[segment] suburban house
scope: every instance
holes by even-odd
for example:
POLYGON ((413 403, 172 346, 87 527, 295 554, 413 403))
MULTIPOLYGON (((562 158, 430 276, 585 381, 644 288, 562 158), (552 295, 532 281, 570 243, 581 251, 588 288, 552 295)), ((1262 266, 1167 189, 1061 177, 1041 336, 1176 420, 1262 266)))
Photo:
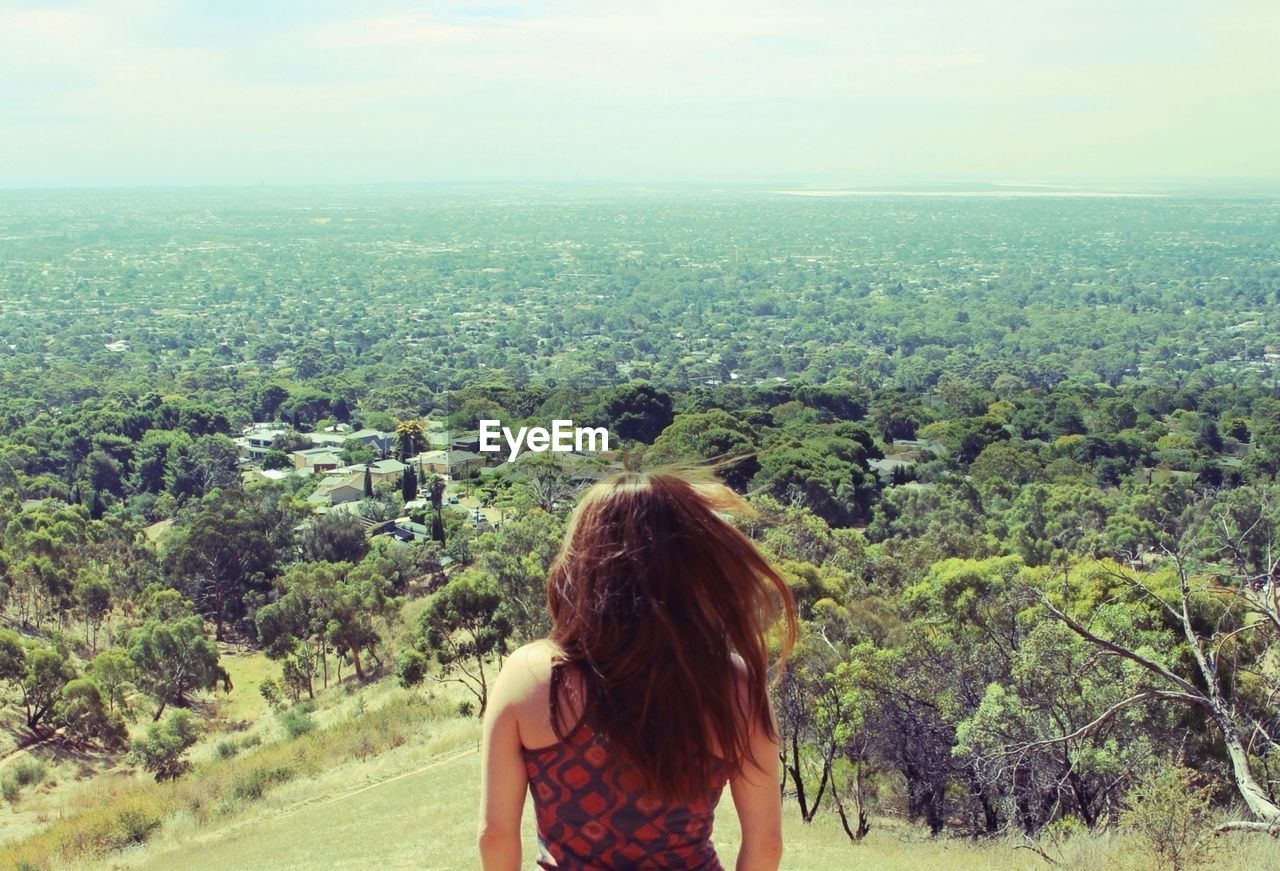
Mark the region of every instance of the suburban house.
POLYGON ((334 450, 341 448, 344 443, 353 435, 348 432, 337 432, 323 431, 321 432, 314 432, 306 434, 314 447, 327 447, 334 450))
POLYGON ((328 472, 327 475, 338 476, 358 475, 362 487, 365 470, 369 470, 372 482, 375 486, 381 483, 387 483, 398 485, 402 476, 409 466, 397 460, 390 459, 376 461, 367 465, 362 464, 341 467, 328 472))
POLYGON ((241 469, 241 477, 242 483, 247 484, 262 480, 280 481, 294 473, 286 470, 274 469, 268 470, 252 467, 241 469))
POLYGON ((371 429, 362 429, 352 433, 344 434, 343 441, 350 439, 356 439, 364 443, 379 455, 391 455, 395 449, 396 437, 394 433, 371 429))
POLYGON ((329 472, 338 468, 342 463, 340 452, 332 447, 317 447, 293 452, 290 457, 296 470, 310 470, 317 473, 329 472))
POLYGON ((308 498, 308 502, 320 506, 331 506, 345 503, 356 502, 364 498, 363 473, 347 475, 329 475, 324 478, 313 493, 308 498))
POLYGON ((405 543, 411 543, 430 539, 431 533, 429 527, 413 521, 407 517, 401 517, 382 525, 376 534, 387 534, 405 543))
POLYGON ((459 450, 434 450, 420 453, 410 460, 419 475, 420 481, 423 475, 434 474, 452 477, 469 468, 482 468, 485 464, 482 454, 459 450))
POLYGON ((241 435, 233 439, 241 458, 261 460, 271 448, 273 443, 277 437, 286 433, 286 429, 275 423, 254 423, 243 429, 241 435))
POLYGON ((906 470, 915 465, 918 459, 918 455, 911 453, 905 453, 880 459, 871 459, 867 460, 870 470, 875 473, 882 484, 892 484, 895 475, 900 469, 903 475, 907 474, 906 470))
POLYGON ((453 439, 450 444, 451 449, 461 451, 480 453, 481 439, 479 434, 458 437, 453 439))

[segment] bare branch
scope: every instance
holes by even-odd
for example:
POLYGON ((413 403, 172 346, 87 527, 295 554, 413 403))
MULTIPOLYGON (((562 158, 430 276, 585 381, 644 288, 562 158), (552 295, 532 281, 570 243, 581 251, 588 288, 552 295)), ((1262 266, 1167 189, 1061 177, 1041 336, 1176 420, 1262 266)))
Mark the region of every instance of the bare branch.
POLYGON ((1130 697, 1117 703, 1091 722, 1069 734, 1049 739, 1026 743, 999 755, 1010 755, 1015 752, 1022 752, 1030 749, 1064 743, 1084 737, 1100 727, 1123 710, 1137 703, 1159 699, 1179 701, 1200 706, 1207 706, 1207 700, 1200 696, 1191 696, 1187 694, 1160 690, 1148 690, 1130 697))
POLYGON ((1242 831, 1267 834, 1274 838, 1280 837, 1280 823, 1274 823, 1247 821, 1229 821, 1216 827, 1214 831, 1215 836, 1229 832, 1242 831))
POLYGON ((1258 621, 1238 628, 1216 639, 1215 657, 1220 652, 1223 645, 1229 640, 1236 635, 1251 629, 1260 628, 1268 624, 1262 621, 1258 621))
POLYGON ((1091 643, 1116 655, 1134 662, 1151 672, 1163 678, 1187 696, 1195 699, 1195 703, 1206 707, 1210 707, 1210 700, 1195 686, 1158 663, 1122 646, 1095 634, 1068 615, 1054 606, 1043 591, 1036 590, 1042 603, 1050 613, 1078 635, 1091 643))
POLYGON ((1015 849, 1028 849, 1038 855, 1051 865, 1057 866, 1059 862, 1047 854, 1044 850, 1034 843, 1024 843, 1015 845, 1015 849))

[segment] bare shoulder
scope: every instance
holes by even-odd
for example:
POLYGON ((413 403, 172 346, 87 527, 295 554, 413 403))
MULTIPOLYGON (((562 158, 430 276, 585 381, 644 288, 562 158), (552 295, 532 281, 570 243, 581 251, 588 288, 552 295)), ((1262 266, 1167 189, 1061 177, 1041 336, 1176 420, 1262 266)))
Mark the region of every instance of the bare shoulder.
POLYGON ((525 703, 534 697, 545 697, 546 686, 549 681, 551 668, 558 649, 550 640, 543 639, 526 644, 514 651, 507 657, 498 680, 500 686, 495 688, 506 703, 517 704, 525 703))
MULTIPOLYGON (((730 653, 732 664, 738 703, 741 711, 745 712, 753 709, 753 698, 758 698, 757 693, 763 692, 765 706, 768 711, 768 717, 772 720, 772 709, 767 692, 763 686, 754 685, 753 677, 744 659, 738 653, 730 653)), ((765 724, 756 721, 753 727, 758 728, 765 724)))

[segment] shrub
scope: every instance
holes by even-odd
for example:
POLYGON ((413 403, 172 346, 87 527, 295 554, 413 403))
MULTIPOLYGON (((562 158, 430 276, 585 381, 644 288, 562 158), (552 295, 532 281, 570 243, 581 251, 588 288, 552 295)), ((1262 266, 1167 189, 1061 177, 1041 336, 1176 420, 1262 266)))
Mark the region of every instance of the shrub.
POLYGON ((228 759, 234 757, 240 750, 239 746, 234 740, 224 740, 219 742, 215 747, 215 752, 219 759, 228 759))
POLYGON ((47 766, 43 761, 29 758, 20 760, 13 766, 13 777, 19 787, 23 787, 43 781, 47 773, 47 766))
POLYGON ((1127 808, 1120 816, 1120 825, 1129 831, 1159 867, 1179 871, 1207 862, 1214 848, 1214 840, 1209 837, 1212 787, 1204 783, 1200 773, 1178 764, 1147 772, 1124 797, 1127 808))
POLYGON ((11 777, 5 777, 0 782, 0 793, 7 802, 16 803, 20 795, 21 787, 15 778, 11 777))
POLYGON ((307 709, 302 706, 298 706, 283 712, 280 716, 281 724, 290 738, 295 739, 314 730, 316 726, 316 722, 307 709))
POLYGON ((144 843, 161 824, 161 819, 154 809, 137 804, 122 807, 115 817, 111 847, 119 849, 144 843))
POLYGON ((399 657, 396 666, 396 673, 400 686, 407 689, 421 684, 425 677, 428 663, 426 656, 415 648, 408 648, 399 657))
POLYGON ((283 706, 284 702, 280 686, 275 680, 269 678, 262 681, 259 689, 262 696, 266 701, 269 707, 274 710, 278 710, 283 706))
POLYGON ((80 678, 71 681, 63 688, 62 697, 57 706, 57 718, 68 736, 82 743, 97 740, 106 749, 122 748, 127 740, 127 729, 119 712, 108 709, 101 691, 95 682, 87 678, 80 678))
POLYGON ((231 789, 232 795, 236 798, 243 800, 255 801, 261 799, 268 789, 275 784, 286 782, 293 778, 295 771, 285 766, 266 767, 260 766, 251 769, 242 777, 236 780, 231 789))
POLYGON ((184 754, 198 739, 200 730, 198 722, 189 712, 180 709, 172 712, 162 724, 151 723, 145 736, 133 739, 132 755, 146 770, 154 774, 157 781, 177 779, 189 766, 184 754))

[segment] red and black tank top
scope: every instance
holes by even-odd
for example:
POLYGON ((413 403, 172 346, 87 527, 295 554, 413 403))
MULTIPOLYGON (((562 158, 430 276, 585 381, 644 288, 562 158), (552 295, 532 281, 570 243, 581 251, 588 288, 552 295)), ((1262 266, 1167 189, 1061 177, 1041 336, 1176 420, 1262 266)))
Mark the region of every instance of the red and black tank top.
MULTIPOLYGON (((522 750, 536 814, 539 843, 538 868, 562 871, 599 871, 603 869, 697 869, 723 871, 711 840, 714 810, 729 776, 723 764, 717 764, 703 799, 687 804, 663 803, 644 795, 642 775, 629 763, 615 757, 596 725, 589 701, 578 724, 554 746, 522 750)), ((561 668, 552 669, 552 700, 556 700, 561 668)))

